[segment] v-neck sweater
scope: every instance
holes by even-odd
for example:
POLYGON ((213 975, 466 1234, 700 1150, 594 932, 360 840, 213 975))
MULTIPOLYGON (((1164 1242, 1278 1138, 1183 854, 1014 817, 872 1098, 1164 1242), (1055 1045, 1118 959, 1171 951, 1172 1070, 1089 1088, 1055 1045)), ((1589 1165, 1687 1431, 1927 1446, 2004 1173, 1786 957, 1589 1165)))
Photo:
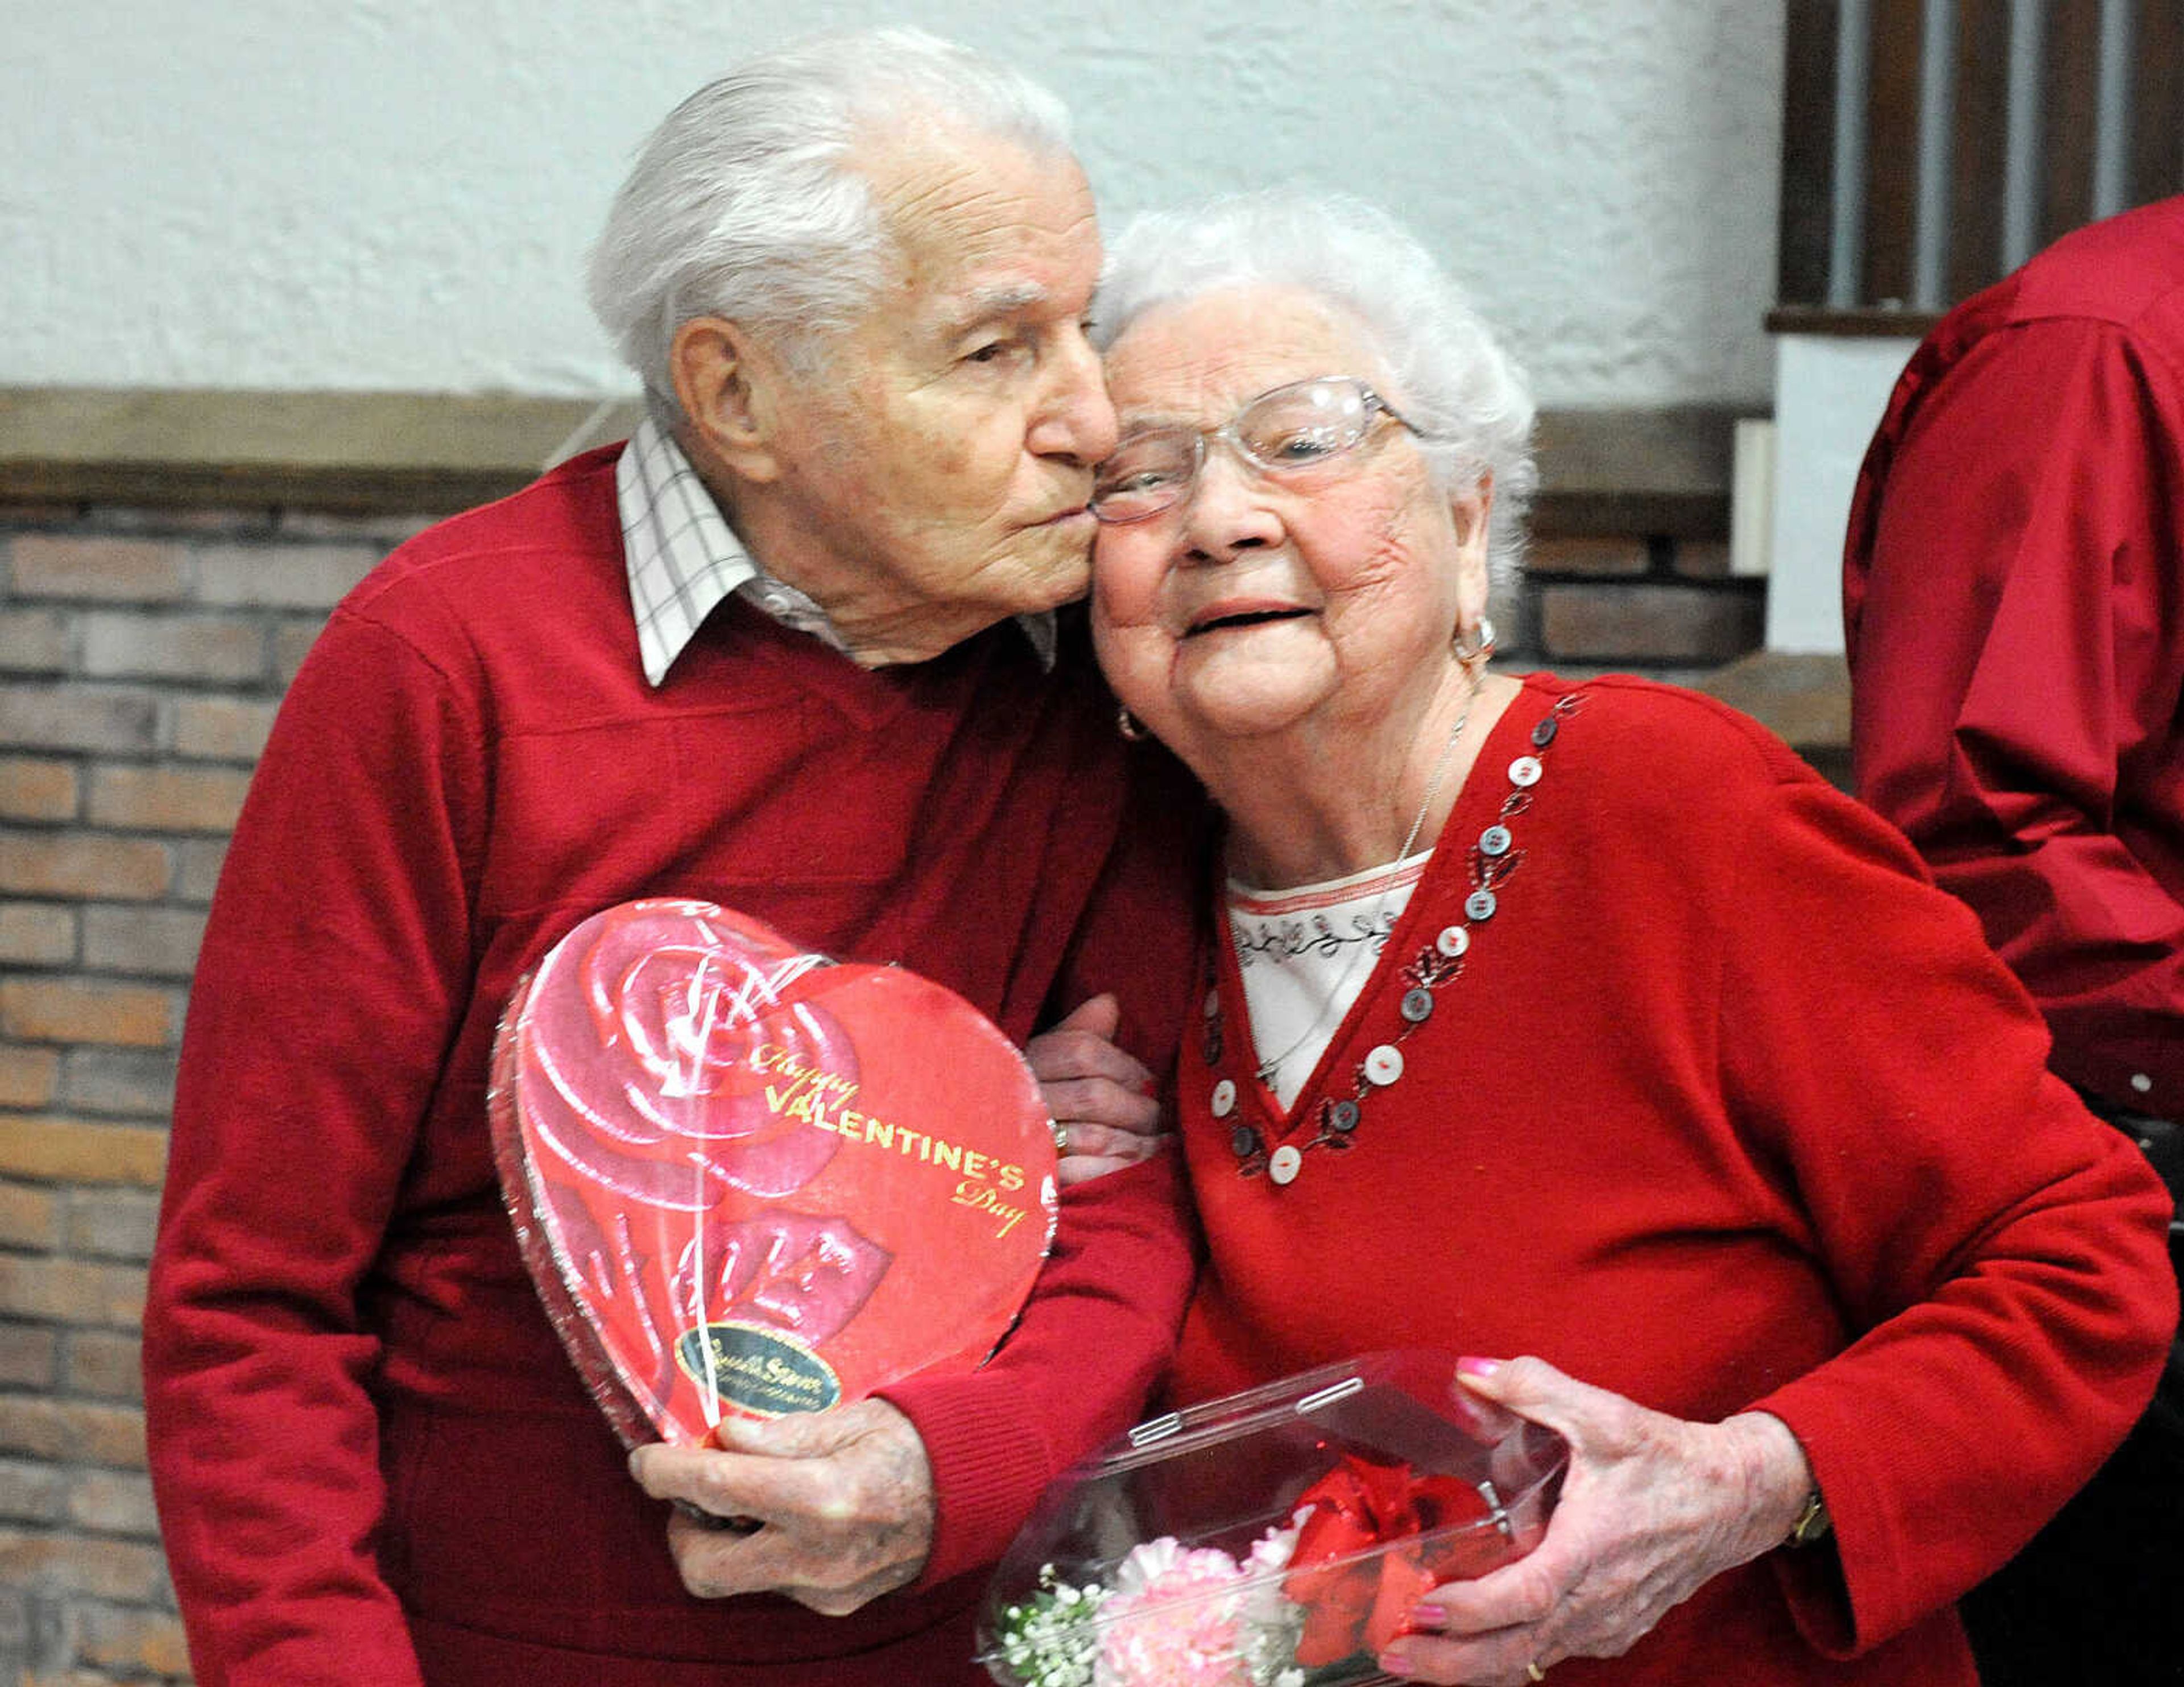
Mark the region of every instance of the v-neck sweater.
POLYGON ((1232 949, 1213 943, 1214 1013, 1188 1033, 1178 1078, 1188 1165, 1209 1249, 1177 1363, 1178 1398, 1196 1400, 1359 1351, 1408 1345, 1496 1358, 1538 1354, 1573 1376, 1688 1420, 1768 1410, 1798 1435, 1835 1516, 1835 1548, 1774 1554, 1708 1583, 1620 1661, 1557 1662, 1557 1684, 1970 1684, 1976 1679, 1949 1601, 2005 1559, 2093 1470, 2144 1406, 2176 1314, 2164 1254, 2165 1196, 2138 1155, 2048 1072, 2042 1024, 1961 904, 1935 889, 1898 833, 1814 774, 1759 727, 1704 698, 1627 678, 1576 685, 1535 674, 1489 737, 1391 941, 1285 1122, 1256 1084, 1232 949), (1288 1184, 1268 1176, 1263 1150, 1320 1134, 1324 1102, 1358 1105, 1346 1145, 1308 1148, 1288 1184), (1460 973, 1434 985, 1423 1021, 1402 1011, 1450 930, 1467 933, 1460 973), (1358 1071, 1382 1048, 1401 1055, 1401 1075, 1384 1087, 1358 1071), (1243 1131, 1261 1138, 1253 1176, 1236 1155, 1243 1131), (1507 771, 1529 756, 1540 771, 1527 788, 1507 771))
POLYGON ((1126 1044, 1164 1071, 1191 972, 1185 832, 1198 805, 1148 746, 1122 746, 1082 633, 1051 676, 1016 627, 999 626, 928 663, 871 671, 736 600, 721 604, 656 690, 644 677, 627 588, 610 448, 576 459, 511 498, 434 527, 400 548, 338 607, 289 689, 236 830, 194 977, 144 1340, 151 1471, 200 1687, 369 1682, 387 1687, 671 1687, 975 1680, 969 1617, 980 1578, 1049 1478, 1137 1414, 1174 1338, 1191 1267, 1162 1166, 1116 1174, 1064 1194, 1059 1234, 1031 1304, 1001 1356, 975 1374, 892 1386, 930 1455, 941 1507, 926 1585, 833 1619, 772 1595, 704 1602, 683 1592, 666 1547, 666 1508, 644 1498, 539 1306, 504 1210, 485 1126, 488 1052, 512 985, 551 944, 590 913, 640 895, 709 899, 753 914, 811 951, 909 966, 966 996, 1017 1041, 1100 988, 1122 994, 1126 1044))

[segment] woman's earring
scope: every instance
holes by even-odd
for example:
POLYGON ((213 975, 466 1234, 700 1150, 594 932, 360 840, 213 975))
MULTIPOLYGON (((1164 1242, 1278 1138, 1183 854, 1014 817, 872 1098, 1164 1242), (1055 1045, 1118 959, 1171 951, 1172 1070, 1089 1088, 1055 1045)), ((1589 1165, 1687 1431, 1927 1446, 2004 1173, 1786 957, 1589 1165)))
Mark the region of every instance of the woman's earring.
POLYGON ((1147 736, 1146 730, 1125 704, 1117 704, 1117 729, 1120 737, 1126 741, 1134 743, 1144 740, 1147 736))
POLYGON ((1486 661, 1493 655, 1496 643, 1495 629, 1490 619, 1481 616, 1472 633, 1470 646, 1467 648, 1463 633, 1460 629, 1452 643, 1453 652, 1459 661, 1467 664, 1486 661))

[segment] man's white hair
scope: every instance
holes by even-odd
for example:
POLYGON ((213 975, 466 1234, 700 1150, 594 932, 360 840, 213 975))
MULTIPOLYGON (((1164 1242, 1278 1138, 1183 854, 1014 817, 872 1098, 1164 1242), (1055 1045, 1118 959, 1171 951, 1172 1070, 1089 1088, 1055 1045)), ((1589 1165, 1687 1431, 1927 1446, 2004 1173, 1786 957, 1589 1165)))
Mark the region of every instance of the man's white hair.
POLYGON ((1538 480, 1530 448, 1535 408, 1525 377, 1448 274, 1419 242, 1386 213, 1358 199, 1283 190, 1221 198, 1190 208, 1139 216, 1110 247, 1095 313, 1094 342, 1106 351, 1142 313, 1232 287, 1267 285, 1297 287, 1355 318, 1379 355, 1392 402, 1407 420, 1436 440, 1421 443, 1441 486, 1447 490, 1494 476, 1488 563, 1498 583, 1512 579, 1522 556, 1525 514, 1538 480))
POLYGON ((734 320, 772 331, 788 356, 810 365, 827 337, 855 320, 885 282, 892 239, 867 181, 845 162, 859 138, 935 121, 1015 141, 1037 153, 1069 153, 1068 114, 1058 98, 1036 81, 983 55, 914 29, 881 29, 813 40, 755 59, 688 97, 654 131, 616 196, 589 262, 588 293, 593 312, 658 409, 679 415, 669 359, 674 335, 684 322, 703 315, 734 320))

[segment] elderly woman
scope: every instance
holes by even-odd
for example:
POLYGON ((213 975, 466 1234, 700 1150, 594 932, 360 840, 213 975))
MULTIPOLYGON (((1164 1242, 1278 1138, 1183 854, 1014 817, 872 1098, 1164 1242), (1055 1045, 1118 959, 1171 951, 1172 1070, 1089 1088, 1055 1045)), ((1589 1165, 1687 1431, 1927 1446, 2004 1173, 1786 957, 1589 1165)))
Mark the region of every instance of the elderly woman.
POLYGON ((1177 1361, 1179 1396, 1201 1398, 1362 1350, 1416 1345, 1458 1352, 1468 1388, 1564 1434, 1574 1463, 1544 1543, 1518 1566, 1430 1593, 1380 1661, 1391 1674, 1440 1682, 1791 1683, 1968 1683, 1976 1679, 1950 1601, 2009 1555, 2097 1466, 2147 1400, 2176 1306, 2163 1253, 2164 1194, 2135 1154, 2045 1073, 2042 1027, 1964 910, 1924 880, 1902 840, 1747 721, 1706 699, 1638 680, 1496 673, 1486 602, 1529 485, 1529 401, 1516 372, 1417 243, 1362 206, 1247 200, 1138 224, 1111 258, 1100 326, 1123 437, 1096 480, 1095 637, 1128 732, 1149 727, 1196 771, 1227 818, 1203 1005, 1179 1069, 1183 1139, 1209 1254, 1177 1361))

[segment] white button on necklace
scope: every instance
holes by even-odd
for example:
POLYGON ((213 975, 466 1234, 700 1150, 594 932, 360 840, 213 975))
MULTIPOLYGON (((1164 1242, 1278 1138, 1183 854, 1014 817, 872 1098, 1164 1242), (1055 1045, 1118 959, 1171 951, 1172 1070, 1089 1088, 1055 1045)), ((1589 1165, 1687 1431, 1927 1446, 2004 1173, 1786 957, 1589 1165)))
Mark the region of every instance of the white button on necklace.
POLYGON ((1237 1097, 1236 1087, 1233 1080, 1224 1077, 1217 1082, 1212 1089, 1211 1100, 1212 1112, 1216 1118, 1226 1118, 1233 1112, 1237 1097))
POLYGON ((1269 1178, 1276 1185, 1287 1185, 1295 1178, 1301 1170, 1302 1156, 1300 1150, 1294 1145, 1285 1144, 1276 1149, 1269 1158, 1268 1166, 1269 1178))

